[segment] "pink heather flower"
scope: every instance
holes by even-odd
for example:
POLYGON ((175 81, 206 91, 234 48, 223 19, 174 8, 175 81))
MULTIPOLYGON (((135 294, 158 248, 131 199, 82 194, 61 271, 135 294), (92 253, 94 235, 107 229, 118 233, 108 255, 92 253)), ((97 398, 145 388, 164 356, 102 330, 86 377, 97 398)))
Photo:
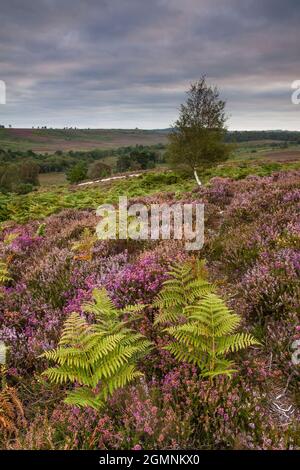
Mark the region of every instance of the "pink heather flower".
POLYGON ((132 449, 133 450, 142 450, 142 448, 140 444, 136 444, 132 449))
POLYGON ((154 433, 152 428, 148 425, 146 424, 144 427, 144 432, 150 435, 154 435, 152 434, 154 433))

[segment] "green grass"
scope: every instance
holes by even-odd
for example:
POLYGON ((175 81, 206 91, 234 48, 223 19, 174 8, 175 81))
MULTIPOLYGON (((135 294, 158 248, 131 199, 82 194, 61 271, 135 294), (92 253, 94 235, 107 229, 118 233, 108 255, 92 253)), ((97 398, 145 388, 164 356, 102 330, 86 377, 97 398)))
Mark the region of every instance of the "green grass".
POLYGON ((41 219, 66 208, 73 208, 77 209, 90 208, 96 209, 100 204, 107 203, 117 203, 119 196, 127 195, 129 198, 149 195, 166 191, 174 191, 176 196, 195 187, 195 181, 188 179, 170 178, 170 174, 168 173, 155 181, 149 180, 149 175, 145 175, 137 178, 84 187, 71 188, 67 186, 42 188, 34 192, 24 195, 18 195, 12 194, 4 195, 0 193, 0 221, 11 220, 22 223, 32 220, 41 219))
POLYGON ((52 172, 50 173, 41 173, 39 176, 39 182, 42 187, 55 186, 59 186, 67 183, 66 177, 65 173, 61 172, 52 172))
MULTIPOLYGON (((40 219, 67 208, 81 209, 86 208, 96 209, 102 203, 117 203, 119 196, 125 195, 129 198, 141 197, 166 192, 174 192, 174 200, 186 192, 190 191, 197 186, 194 179, 181 176, 171 172, 160 172, 156 171, 142 175, 136 178, 97 184, 92 186, 70 187, 61 181, 62 185, 58 187, 56 179, 53 186, 50 177, 47 186, 41 186, 37 191, 24 195, 9 194, 5 195, 0 193, 0 222, 11 220, 22 223, 26 222, 32 219, 40 219)), ((265 162, 256 161, 252 162, 235 162, 231 161, 210 169, 199 175, 203 183, 208 183, 212 177, 228 177, 236 179, 241 179, 251 174, 262 176, 267 176, 277 171, 282 170, 300 169, 300 162, 289 163, 265 162)), ((54 179, 58 177, 59 174, 55 174, 54 179)))
POLYGON ((300 145, 294 144, 289 144, 287 148, 282 148, 278 147, 279 142, 268 142, 254 141, 252 142, 247 142, 234 146, 232 154, 230 160, 237 161, 251 160, 264 159, 265 155, 271 152, 275 152, 279 154, 284 152, 293 150, 300 151, 300 145))

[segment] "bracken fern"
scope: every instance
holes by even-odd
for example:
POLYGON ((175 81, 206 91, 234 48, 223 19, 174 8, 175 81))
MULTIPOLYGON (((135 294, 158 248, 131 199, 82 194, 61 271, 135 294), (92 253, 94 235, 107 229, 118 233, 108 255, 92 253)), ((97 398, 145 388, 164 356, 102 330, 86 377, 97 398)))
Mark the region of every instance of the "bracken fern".
POLYGON ((1 381, 0 392, 0 433, 5 434, 10 434, 18 430, 17 428, 25 424, 24 412, 23 407, 18 397, 16 389, 7 385, 6 378, 6 371, 7 373, 6 364, 7 348, 4 342, 0 341, 0 377, 1 381))
POLYGON ((259 343, 248 333, 237 333, 235 332, 241 321, 241 317, 229 310, 223 301, 216 295, 212 293, 206 295, 199 303, 185 308, 184 312, 187 319, 186 323, 173 326, 164 330, 176 340, 164 348, 168 350, 180 361, 192 363, 200 368, 202 377, 213 377, 219 375, 226 375, 231 376, 234 371, 235 373, 234 364, 231 360, 226 359, 226 355, 259 343))
POLYGON ((4 286, 7 282, 11 281, 11 276, 10 278, 8 267, 6 262, 1 260, 0 261, 0 285, 4 286))
POLYGON ((123 310, 117 310, 105 291, 96 289, 93 293, 93 302, 84 304, 84 311, 95 316, 96 323, 91 325, 77 313, 72 313, 65 323, 60 341, 57 349, 45 352, 42 356, 56 363, 56 367, 49 368, 44 373, 52 382, 61 384, 68 383, 77 384, 76 388, 69 392, 64 402, 81 407, 89 406, 97 409, 102 407, 109 396, 117 389, 124 386, 142 375, 136 368, 137 361, 149 351, 151 343, 140 334, 128 328, 122 318, 125 312, 136 312, 141 310, 142 306, 130 307, 123 310))
POLYGON ((201 299, 205 295, 214 291, 214 287, 207 279, 207 275, 204 261, 195 260, 194 262, 188 262, 181 264, 178 263, 174 265, 169 273, 170 278, 163 283, 163 287, 161 291, 158 295, 154 303, 154 307, 158 308, 159 312, 155 319, 155 324, 173 323, 183 316, 185 307, 194 303, 201 299))

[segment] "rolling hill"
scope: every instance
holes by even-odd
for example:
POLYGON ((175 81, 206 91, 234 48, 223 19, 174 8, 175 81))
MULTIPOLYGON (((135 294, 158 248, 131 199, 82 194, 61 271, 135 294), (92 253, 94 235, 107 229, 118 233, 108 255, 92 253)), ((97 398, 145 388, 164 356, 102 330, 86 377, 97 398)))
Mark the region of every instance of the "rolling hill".
POLYGON ((144 145, 152 145, 166 142, 167 138, 167 130, 142 130, 136 129, 132 130, 114 129, 24 129, 13 128, 9 129, 0 129, 0 148, 15 150, 31 150, 37 152, 54 152, 58 150, 64 151, 77 150, 106 149, 139 144, 144 145))

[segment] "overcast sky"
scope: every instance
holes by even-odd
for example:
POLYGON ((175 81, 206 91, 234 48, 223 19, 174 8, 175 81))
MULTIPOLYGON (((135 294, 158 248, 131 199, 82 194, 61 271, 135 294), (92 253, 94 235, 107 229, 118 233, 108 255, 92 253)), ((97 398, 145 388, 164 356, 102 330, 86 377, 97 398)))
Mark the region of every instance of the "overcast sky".
POLYGON ((210 82, 217 85, 227 102, 227 110, 230 115, 228 126, 232 129, 300 129, 300 106, 291 104, 291 83, 300 78, 300 0, 55 0, 0 0, 0 79, 7 83, 7 105, 0 105, 0 123, 21 127, 44 125, 57 127, 70 126, 102 128, 165 128, 174 122, 190 82, 205 74, 210 82))

